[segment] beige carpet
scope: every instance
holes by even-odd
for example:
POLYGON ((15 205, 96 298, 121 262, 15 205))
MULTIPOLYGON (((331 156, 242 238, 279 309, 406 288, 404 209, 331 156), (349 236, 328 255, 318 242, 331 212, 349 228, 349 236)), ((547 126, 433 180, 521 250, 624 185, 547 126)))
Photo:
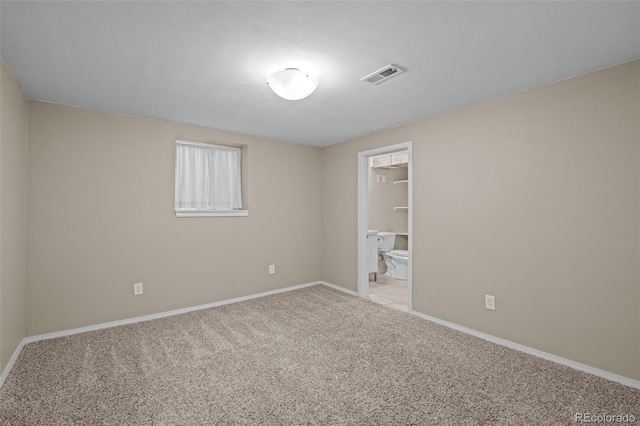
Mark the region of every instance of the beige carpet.
POLYGON ((640 391, 474 338, 404 313, 321 286, 313 287, 157 320, 29 344, 24 349, 0 393, 0 425, 395 425, 545 425, 572 424, 572 415, 577 412, 617 414, 632 413, 640 423, 640 391))

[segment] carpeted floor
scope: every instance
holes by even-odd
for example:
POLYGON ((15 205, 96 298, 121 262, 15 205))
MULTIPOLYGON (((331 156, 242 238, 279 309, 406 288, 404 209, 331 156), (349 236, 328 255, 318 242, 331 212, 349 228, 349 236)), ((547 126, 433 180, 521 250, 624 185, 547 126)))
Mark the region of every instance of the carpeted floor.
POLYGON ((408 314, 319 285, 276 295, 162 319, 29 344, 24 349, 0 392, 0 425, 348 425, 545 425, 572 424, 574 412, 618 414, 632 413, 640 422, 640 390, 636 390, 460 333, 408 314))

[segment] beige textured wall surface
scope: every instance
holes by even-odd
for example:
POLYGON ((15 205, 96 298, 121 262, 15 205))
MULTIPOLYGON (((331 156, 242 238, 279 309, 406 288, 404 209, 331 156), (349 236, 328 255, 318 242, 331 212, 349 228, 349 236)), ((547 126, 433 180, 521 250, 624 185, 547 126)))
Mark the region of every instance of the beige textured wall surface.
POLYGON ((28 165, 27 298, 26 332, 29 336, 201 304, 319 280, 321 275, 321 149, 278 142, 232 133, 39 102, 30 101, 28 165), (174 212, 174 179, 175 139, 248 146, 249 217, 176 218, 174 212), (144 282, 144 295, 133 297, 132 283, 144 282), (268 275, 268 264, 276 264, 276 275, 268 275))
POLYGON ((20 86, 11 74, 4 61, 0 58, 0 213, 0 373, 2 372, 24 336, 25 278, 26 181, 26 162, 28 103, 20 86))
POLYGON ((354 290, 357 286, 357 152, 407 141, 413 141, 414 215, 413 252, 413 306, 414 310, 627 377, 640 380, 640 285, 639 281, 640 161, 640 61, 634 61, 455 111, 324 148, 323 155, 323 280, 354 290), (496 312, 484 309, 484 294, 496 295, 496 312))

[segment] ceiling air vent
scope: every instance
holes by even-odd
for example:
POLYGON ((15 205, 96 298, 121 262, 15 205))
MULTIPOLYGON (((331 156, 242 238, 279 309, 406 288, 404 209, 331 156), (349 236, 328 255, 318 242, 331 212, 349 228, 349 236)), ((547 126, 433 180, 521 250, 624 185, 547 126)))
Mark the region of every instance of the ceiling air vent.
POLYGON ((398 66, 391 64, 377 71, 362 78, 361 81, 366 81, 376 85, 381 83, 391 78, 404 72, 405 71, 398 66))

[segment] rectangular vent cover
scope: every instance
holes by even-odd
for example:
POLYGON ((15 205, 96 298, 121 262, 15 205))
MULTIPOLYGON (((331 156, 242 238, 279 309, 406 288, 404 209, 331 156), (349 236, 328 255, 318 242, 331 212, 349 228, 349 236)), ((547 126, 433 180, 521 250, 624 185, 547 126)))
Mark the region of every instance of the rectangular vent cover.
POLYGON ((387 80, 404 72, 404 70, 397 66, 392 64, 384 67, 377 71, 362 78, 361 81, 366 81, 376 85, 381 83, 387 80))

